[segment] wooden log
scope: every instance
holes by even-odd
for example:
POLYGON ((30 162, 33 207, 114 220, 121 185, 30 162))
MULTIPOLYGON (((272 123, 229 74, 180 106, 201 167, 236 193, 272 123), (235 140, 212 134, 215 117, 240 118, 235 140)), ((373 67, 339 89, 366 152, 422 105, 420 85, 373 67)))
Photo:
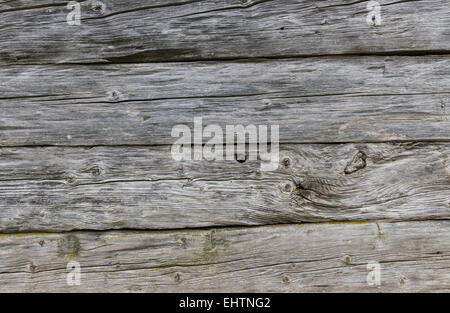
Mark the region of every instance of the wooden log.
POLYGON ((44 3, 39 0, 22 1, 1 1, 0 6, 0 64, 84 63, 101 62, 143 62, 268 57, 284 57, 341 54, 400 54, 445 53, 450 52, 449 13, 447 0, 401 1, 379 0, 381 7, 381 25, 366 22, 369 15, 367 8, 368 1, 338 0, 317 1, 313 0, 288 0, 281 2, 254 0, 187 1, 161 0, 149 2, 145 0, 130 1, 120 0, 82 1, 81 6, 81 20, 79 26, 69 26, 66 19, 71 12, 67 7, 68 2, 49 0, 44 3))
POLYGON ((138 145, 171 144, 178 139, 171 136, 172 127, 179 124, 192 126, 194 117, 203 117, 203 125, 216 124, 224 128, 229 124, 280 125, 280 142, 285 143, 369 142, 429 140, 449 141, 449 77, 450 59, 444 56, 418 57, 325 57, 277 61, 243 62, 209 62, 75 66, 13 66, 0 69, 0 104, 2 111, 0 118, 0 146, 40 145, 86 146, 101 145, 138 145))
POLYGON ((235 228, 154 232, 74 232, 62 234, 13 234, 0 236, 0 292, 170 292, 450 292, 450 272, 448 266, 450 259, 450 221, 423 221, 424 222, 311 224, 246 228, 235 228), (69 261, 77 261, 81 267, 80 285, 67 285, 67 275, 72 269, 66 269, 69 261), (369 285, 366 280, 373 268, 367 267, 377 263, 380 267, 380 285, 369 285))
POLYGON ((395 144, 281 145, 278 170, 271 172, 260 171, 260 161, 174 161, 170 154, 170 146, 138 147, 112 147, 76 148, 60 147, 6 148, 0 149, 0 232, 61 231, 81 229, 165 229, 238 225, 254 225, 345 220, 360 221, 387 219, 391 220, 450 219, 450 181, 449 144, 404 143, 395 144))

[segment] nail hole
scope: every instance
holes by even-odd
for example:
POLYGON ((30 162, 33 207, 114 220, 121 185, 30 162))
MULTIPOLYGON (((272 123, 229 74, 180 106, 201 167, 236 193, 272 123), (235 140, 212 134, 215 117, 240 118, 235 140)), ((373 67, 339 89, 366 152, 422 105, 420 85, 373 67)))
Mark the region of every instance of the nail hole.
POLYGON ((288 193, 292 192, 292 188, 291 184, 286 184, 283 189, 284 191, 288 193))
POLYGON ((239 154, 241 155, 235 154, 235 160, 240 163, 245 163, 247 160, 247 155, 245 155, 239 154))
POLYGON ((70 175, 66 177, 66 181, 69 183, 74 183, 76 181, 76 177, 72 175, 70 175))
POLYGON ((97 166, 93 166, 95 167, 91 168, 91 170, 90 170, 92 175, 95 176, 99 176, 101 173, 101 171, 99 167, 97 166))
POLYGON ((344 259, 345 263, 349 265, 350 265, 352 261, 351 256, 347 255, 346 255, 344 259))
POLYGON ((30 264, 29 267, 30 272, 34 273, 36 271, 37 267, 36 265, 32 264, 30 264))
POLYGON ((304 190, 305 190, 304 186, 300 183, 296 183, 296 187, 295 192, 299 192, 298 193, 303 191, 304 190))

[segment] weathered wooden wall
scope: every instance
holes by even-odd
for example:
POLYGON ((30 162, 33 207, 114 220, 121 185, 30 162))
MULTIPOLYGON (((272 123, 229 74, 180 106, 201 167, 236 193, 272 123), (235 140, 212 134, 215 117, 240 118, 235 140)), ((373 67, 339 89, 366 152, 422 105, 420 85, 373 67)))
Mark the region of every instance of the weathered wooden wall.
POLYGON ((81 26, 67 25, 67 3, 53 0, 0 0, 0 233, 0 291, 88 291, 219 292, 402 291, 450 291, 450 80, 450 6, 447 0, 390 1, 380 0, 382 24, 375 27, 366 23, 368 1, 336 0, 217 0, 207 1, 147 0, 129 1, 121 0, 81 1, 81 26), (171 129, 178 124, 192 125, 194 117, 203 117, 203 124, 280 125, 280 166, 274 171, 261 171, 258 161, 175 161, 171 156, 171 129), (82 273, 80 286, 68 286, 66 280, 68 261, 80 262, 82 273), (381 264, 381 286, 369 286, 366 281, 368 261, 381 264))
POLYGON ((424 221, 422 222, 287 225, 203 230, 147 231, 72 232, 61 234, 46 234, 8 235, 2 236, 2 250, 0 255, 2 291, 87 291, 92 292, 100 290, 108 291, 199 292, 299 292, 348 291, 356 292, 391 291, 413 292, 448 291, 450 287, 449 257, 450 249, 450 221, 424 221), (68 286, 66 282, 66 263, 70 260, 78 260, 82 265, 81 286, 68 286), (367 263, 380 262, 382 286, 372 287, 366 283, 367 263))

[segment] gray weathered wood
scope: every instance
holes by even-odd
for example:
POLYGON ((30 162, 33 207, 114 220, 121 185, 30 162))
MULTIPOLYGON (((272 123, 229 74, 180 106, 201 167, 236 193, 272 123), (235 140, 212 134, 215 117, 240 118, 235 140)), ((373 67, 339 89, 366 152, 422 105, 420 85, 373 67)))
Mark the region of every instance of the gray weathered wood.
POLYGON ((408 140, 450 140, 449 104, 450 86, 450 58, 444 56, 418 57, 325 57, 276 61, 246 62, 208 62, 82 66, 13 66, 0 69, 0 104, 2 111, 0 118, 0 146, 32 145, 80 145, 171 144, 177 139, 171 137, 171 129, 178 124, 192 125, 194 117, 204 117, 204 125, 217 124, 223 127, 227 124, 280 124, 280 142, 296 143, 313 142, 346 142, 408 140))
POLYGON ((62 234, 38 234, 0 235, 0 292, 24 291, 105 292, 141 291, 162 292, 360 292, 450 292, 450 221, 428 221, 420 222, 344 224, 313 224, 248 228, 153 232, 77 232, 62 234), (67 286, 66 279, 68 271, 65 267, 69 261, 78 261, 81 266, 81 286, 67 286), (367 281, 367 263, 378 262, 381 267, 381 286, 368 286, 367 281))
POLYGON ((0 1, 0 64, 119 62, 141 62, 171 60, 187 60, 262 57, 282 57, 339 54, 408 53, 450 53, 450 14, 447 0, 402 1, 380 0, 382 22, 380 26, 368 25, 366 21, 368 13, 366 8, 368 1, 338 0, 319 1, 313 0, 286 0, 282 1, 252 0, 181 1, 171 0, 146 1, 102 0, 106 7, 96 5, 97 1, 83 1, 81 8, 81 26, 70 26, 65 22, 70 11, 66 8, 68 1, 47 0, 43 4, 41 0, 0 1))
POLYGON ((69 148, 65 147, 29 148, 0 148, 0 232, 45 231, 63 231, 77 229, 164 229, 230 225, 252 225, 339 220, 364 221, 382 219, 395 220, 450 219, 450 165, 449 160, 450 144, 411 144, 400 144, 285 145, 281 147, 279 169, 273 172, 260 172, 260 161, 174 161, 170 154, 170 146, 69 148))
POLYGON ((66 1, 0 0, 0 292, 25 291, 83 291, 254 292, 351 291, 450 292, 450 124, 449 120, 450 72, 450 14, 448 0, 404 1, 380 0, 382 23, 378 27, 366 24, 367 1, 341 0, 215 0, 211 1, 169 0, 90 0, 81 2, 81 26, 68 26, 66 1), (203 125, 280 125, 281 148, 279 166, 275 171, 261 171, 259 161, 175 161, 170 154, 173 126, 180 124, 192 125, 194 117, 203 117, 203 125), (79 261, 82 267, 81 287, 66 285, 68 261, 79 261), (368 261, 381 263, 381 287, 371 287, 366 283, 368 261))

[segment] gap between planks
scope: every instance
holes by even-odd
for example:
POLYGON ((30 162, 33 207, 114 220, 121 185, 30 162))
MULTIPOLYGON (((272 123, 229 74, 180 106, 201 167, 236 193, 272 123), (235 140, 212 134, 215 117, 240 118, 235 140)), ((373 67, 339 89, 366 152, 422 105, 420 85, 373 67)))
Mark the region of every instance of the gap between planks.
POLYGON ((265 56, 251 57, 244 56, 240 57, 203 58, 180 59, 158 60, 153 60, 139 61, 136 59, 127 56, 106 58, 104 62, 99 61, 87 62, 71 62, 49 63, 42 62, 38 63, 16 63, 2 65, 6 68, 9 66, 17 67, 40 66, 87 66, 131 64, 153 64, 176 63, 219 62, 250 62, 259 63, 267 61, 288 60, 297 60, 313 58, 324 58, 369 57, 383 56, 402 57, 409 56, 413 57, 430 56, 450 56, 450 50, 419 50, 415 51, 399 50, 400 51, 392 50, 394 51, 359 53, 349 53, 298 55, 265 56))
POLYGON ((230 225, 212 226, 198 227, 176 228, 164 228, 158 229, 154 228, 150 229, 141 228, 93 229, 81 229, 65 231, 42 230, 40 231, 28 231, 5 233, 0 233, 0 237, 13 236, 33 236, 54 235, 58 235, 82 233, 105 233, 112 232, 117 233, 121 232, 128 233, 165 233, 188 232, 200 232, 222 230, 247 230, 275 227, 284 227, 308 225, 356 225, 375 224, 379 228, 381 224, 417 223, 426 222, 431 222, 448 221, 450 218, 438 218, 434 219, 423 219, 401 220, 397 221, 393 220, 367 220, 363 221, 341 220, 322 222, 283 223, 252 225, 230 225))

